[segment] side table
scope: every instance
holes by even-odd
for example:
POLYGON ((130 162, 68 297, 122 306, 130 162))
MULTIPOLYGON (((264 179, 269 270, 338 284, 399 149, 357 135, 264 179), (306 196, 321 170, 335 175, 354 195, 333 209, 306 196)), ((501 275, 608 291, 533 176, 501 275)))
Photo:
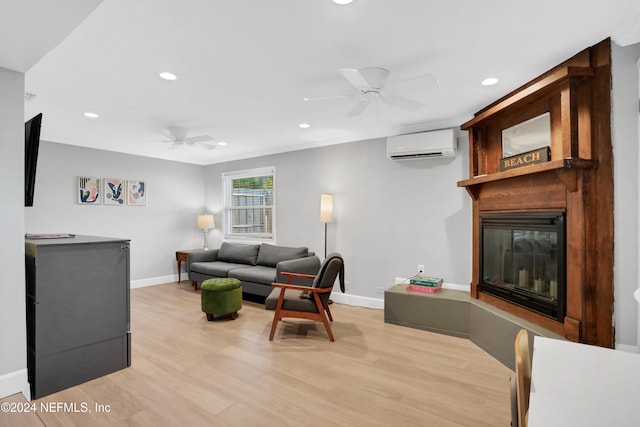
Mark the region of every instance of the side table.
POLYGON ((199 252, 203 250, 204 249, 190 249, 186 250, 180 250, 176 251, 176 257, 178 273, 178 283, 182 282, 181 281, 181 263, 183 262, 187 262, 189 254, 195 252, 199 252))

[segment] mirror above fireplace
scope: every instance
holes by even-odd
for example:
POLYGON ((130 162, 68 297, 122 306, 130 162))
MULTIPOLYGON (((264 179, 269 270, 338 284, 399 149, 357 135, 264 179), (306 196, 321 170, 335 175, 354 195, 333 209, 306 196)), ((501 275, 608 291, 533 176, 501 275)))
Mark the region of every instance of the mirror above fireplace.
POLYGON ((502 151, 503 157, 508 157, 520 154, 537 149, 551 146, 551 124, 550 113, 548 112, 531 119, 502 130, 502 151))

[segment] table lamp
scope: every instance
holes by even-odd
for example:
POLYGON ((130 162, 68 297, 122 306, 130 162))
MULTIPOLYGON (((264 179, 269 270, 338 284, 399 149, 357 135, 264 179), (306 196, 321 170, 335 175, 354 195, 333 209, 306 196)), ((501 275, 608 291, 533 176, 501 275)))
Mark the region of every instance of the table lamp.
POLYGON ((198 216, 197 223, 197 228, 204 230, 204 250, 209 250, 208 245, 208 233, 209 229, 215 228, 214 217, 210 214, 203 214, 198 216))

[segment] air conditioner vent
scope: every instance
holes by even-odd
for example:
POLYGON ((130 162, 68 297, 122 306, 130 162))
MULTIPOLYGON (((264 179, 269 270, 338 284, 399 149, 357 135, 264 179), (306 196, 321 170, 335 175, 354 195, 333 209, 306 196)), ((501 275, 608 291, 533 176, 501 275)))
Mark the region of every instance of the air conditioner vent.
POLYGON ((453 157, 457 152, 457 134, 455 128, 393 136, 387 138, 387 154, 390 159, 397 160, 404 160, 428 158, 453 157))

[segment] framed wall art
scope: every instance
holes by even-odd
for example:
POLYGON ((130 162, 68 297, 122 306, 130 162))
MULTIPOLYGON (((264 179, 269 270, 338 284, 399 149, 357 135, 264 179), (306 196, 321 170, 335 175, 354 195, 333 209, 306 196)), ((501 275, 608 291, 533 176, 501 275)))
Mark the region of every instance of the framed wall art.
POLYGON ((104 205, 117 205, 121 206, 125 204, 126 186, 126 182, 124 179, 104 178, 103 183, 104 205))
POLYGON ((80 177, 79 175, 77 188, 78 202, 80 204, 87 204, 96 205, 101 204, 101 193, 100 178, 94 177, 80 177))
POLYGON ((146 192, 147 190, 145 181, 131 180, 127 180, 127 204, 134 206, 146 206, 146 192))

